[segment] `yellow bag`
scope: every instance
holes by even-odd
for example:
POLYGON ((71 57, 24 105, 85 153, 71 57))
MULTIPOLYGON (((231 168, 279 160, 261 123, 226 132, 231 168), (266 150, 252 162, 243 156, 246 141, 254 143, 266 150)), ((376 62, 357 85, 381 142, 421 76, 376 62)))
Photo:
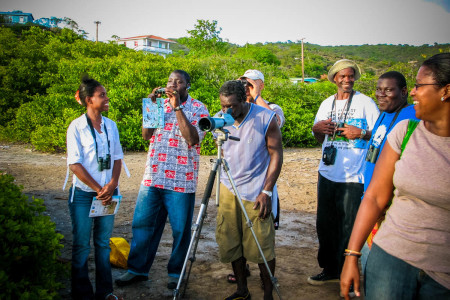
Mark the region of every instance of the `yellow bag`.
POLYGON ((111 249, 110 256, 110 263, 114 266, 119 267, 125 269, 127 269, 127 261, 130 250, 130 246, 127 241, 123 238, 119 237, 114 237, 110 238, 110 245, 111 249))

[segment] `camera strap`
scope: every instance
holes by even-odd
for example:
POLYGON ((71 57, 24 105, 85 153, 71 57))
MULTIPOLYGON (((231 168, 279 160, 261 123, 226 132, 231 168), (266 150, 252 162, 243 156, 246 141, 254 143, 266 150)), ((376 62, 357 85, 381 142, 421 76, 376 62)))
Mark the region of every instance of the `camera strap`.
MULTIPOLYGON (((87 115, 87 113, 85 113, 86 119, 91 131, 91 133, 93 137, 95 145, 95 148, 97 160, 98 162, 98 148, 96 138, 95 130, 92 123, 90 119, 87 115)), ((104 130, 106 135, 108 148, 108 154, 110 154, 110 142, 108 137, 108 133, 106 127, 106 125, 103 121, 104 125, 104 130)))
MULTIPOLYGON (((347 116, 348 112, 350 108, 354 92, 353 90, 352 90, 348 100, 346 102, 344 108, 341 113, 341 115, 338 120, 337 114, 336 101, 336 96, 337 94, 334 95, 334 99, 332 105, 331 112, 335 111, 335 118, 336 118, 335 122, 336 126, 337 126, 342 118, 345 108, 346 108, 346 110, 343 121, 345 123, 347 116)), ((333 132, 332 142, 335 140, 336 130, 333 132)))
MULTIPOLYGON (((353 89, 350 95, 348 100, 347 100, 343 110, 339 119, 340 120, 336 119, 336 121, 340 121, 344 112, 346 106, 346 110, 345 115, 343 120, 345 123, 349 109, 350 108, 354 92, 353 93, 353 89)), ((336 95, 335 94, 332 106, 332 111, 335 110, 336 99, 336 95)), ((337 111, 335 111, 335 116, 337 119, 337 111)))

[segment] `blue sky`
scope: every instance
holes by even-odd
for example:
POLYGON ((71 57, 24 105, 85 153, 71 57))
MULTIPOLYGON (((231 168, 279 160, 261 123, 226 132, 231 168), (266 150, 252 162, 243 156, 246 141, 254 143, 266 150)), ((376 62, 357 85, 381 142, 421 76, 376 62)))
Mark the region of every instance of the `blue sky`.
POLYGON ((322 45, 400 44, 417 45, 439 43, 450 43, 450 0, 294 0, 276 0, 272 1, 262 0, 229 0, 225 1, 209 0, 80 0, 1 0, 0 11, 20 10, 32 13, 35 19, 43 17, 68 17, 74 20, 88 33, 91 40, 95 37, 95 21, 101 21, 99 28, 99 39, 103 41, 110 40, 112 35, 123 37, 151 34, 167 38, 175 38, 187 36, 187 30, 193 29, 197 19, 216 20, 222 29, 220 36, 229 42, 242 45, 247 43, 286 41, 290 40, 294 42, 302 38, 307 42, 322 45))

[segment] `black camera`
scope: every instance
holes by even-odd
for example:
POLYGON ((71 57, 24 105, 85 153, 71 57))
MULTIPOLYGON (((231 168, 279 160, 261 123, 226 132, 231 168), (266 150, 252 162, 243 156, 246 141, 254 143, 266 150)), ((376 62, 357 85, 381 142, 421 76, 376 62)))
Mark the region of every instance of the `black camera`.
MULTIPOLYGON (((344 127, 345 122, 344 124, 344 122, 340 122, 339 124, 338 122, 336 128, 340 128, 344 127)), ((342 131, 338 130, 336 130, 336 135, 339 136, 341 135, 342 131)))
POLYGON ((322 160, 323 161, 325 165, 333 165, 335 162, 337 151, 337 149, 332 145, 325 147, 323 151, 322 160))
POLYGON ((98 160, 98 171, 101 172, 104 170, 112 168, 111 167, 111 158, 110 154, 106 154, 106 156, 105 158, 99 157, 98 160))
POLYGON ((166 93, 166 89, 164 88, 160 88, 155 91, 155 95, 160 94, 165 94, 166 93))
POLYGON ((365 160, 370 162, 374 164, 376 163, 380 149, 381 148, 377 148, 372 145, 370 145, 368 150, 366 156, 365 160))

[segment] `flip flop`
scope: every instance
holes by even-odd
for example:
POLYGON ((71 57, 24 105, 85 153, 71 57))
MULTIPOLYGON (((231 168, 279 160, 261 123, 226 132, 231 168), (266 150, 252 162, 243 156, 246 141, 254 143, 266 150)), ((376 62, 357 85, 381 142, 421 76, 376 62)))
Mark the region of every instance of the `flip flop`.
POLYGON ((233 283, 231 284, 237 283, 235 275, 232 273, 231 273, 227 275, 227 279, 228 283, 233 283))

